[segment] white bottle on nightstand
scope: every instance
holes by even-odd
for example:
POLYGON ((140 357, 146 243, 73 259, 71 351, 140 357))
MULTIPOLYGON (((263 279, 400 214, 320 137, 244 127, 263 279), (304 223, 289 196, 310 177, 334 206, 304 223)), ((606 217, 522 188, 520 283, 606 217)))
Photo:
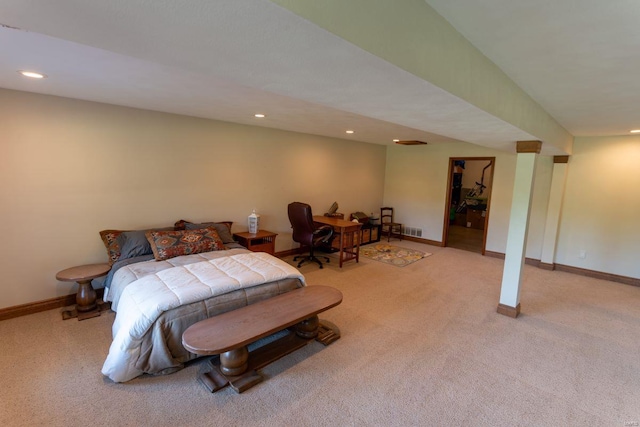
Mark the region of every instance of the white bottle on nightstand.
POLYGON ((259 221, 260 215, 256 214, 255 209, 253 209, 252 213, 248 218, 248 223, 249 233, 250 233, 254 234, 258 232, 259 228, 259 221))

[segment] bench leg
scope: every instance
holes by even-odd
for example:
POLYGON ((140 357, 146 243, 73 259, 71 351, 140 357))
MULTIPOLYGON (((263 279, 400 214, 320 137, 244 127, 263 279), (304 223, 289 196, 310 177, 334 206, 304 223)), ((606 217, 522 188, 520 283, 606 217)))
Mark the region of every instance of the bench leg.
POLYGON ((236 376, 240 375, 246 371, 248 366, 248 359, 249 353, 247 347, 245 346, 228 351, 224 353, 220 354, 220 368, 223 374, 231 376, 236 376))
POLYGON ((241 393, 259 383, 264 379, 254 370, 248 370, 238 376, 226 375, 221 372, 221 367, 215 364, 211 358, 204 367, 209 369, 199 374, 198 378, 201 383, 209 392, 214 393, 228 385, 237 393, 241 393))
POLYGON ((318 315, 313 316, 295 325, 295 331, 298 336, 302 338, 309 339, 315 338, 318 334, 319 320, 318 315))
POLYGON ((213 393, 228 385, 239 394, 264 380, 256 371, 292 352, 305 346, 312 338, 326 346, 340 338, 340 331, 335 325, 326 321, 320 322, 317 316, 313 316, 294 326, 295 333, 290 333, 276 340, 255 349, 251 353, 251 360, 249 360, 249 353, 246 346, 220 354, 219 358, 220 362, 219 367, 211 358, 207 364, 209 370, 199 375, 199 380, 208 391, 213 393))

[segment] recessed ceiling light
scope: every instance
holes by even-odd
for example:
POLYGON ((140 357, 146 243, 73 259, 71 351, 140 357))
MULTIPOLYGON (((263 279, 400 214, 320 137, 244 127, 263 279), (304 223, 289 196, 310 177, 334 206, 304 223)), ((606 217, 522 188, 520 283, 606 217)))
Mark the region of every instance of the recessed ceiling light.
POLYGON ((257 118, 264 118, 265 116, 264 114, 258 113, 254 115, 257 118))
POLYGON ((631 130, 630 133, 640 133, 640 129, 634 129, 636 130, 631 130))
POLYGON ((40 73, 29 71, 20 70, 18 73, 26 77, 28 77, 38 79, 42 79, 48 77, 45 75, 40 73))
POLYGON ((346 133, 349 134, 353 134, 356 133, 352 130, 346 130, 346 133))
POLYGON ((393 142, 397 142, 396 143, 400 141, 399 139, 393 139, 393 142))

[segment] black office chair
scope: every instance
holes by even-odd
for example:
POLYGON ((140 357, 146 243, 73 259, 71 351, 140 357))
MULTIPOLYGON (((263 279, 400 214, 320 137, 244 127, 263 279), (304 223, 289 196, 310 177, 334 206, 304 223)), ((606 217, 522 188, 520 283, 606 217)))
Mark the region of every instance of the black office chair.
MULTIPOLYGON (((300 255, 293 257, 294 262, 299 259, 298 268, 304 263, 308 261, 313 261, 319 264, 319 268, 323 268, 323 264, 314 254, 314 249, 330 241, 334 232, 332 227, 328 225, 323 225, 316 228, 313 218, 312 211, 310 205, 299 202, 294 202, 288 205, 288 215, 293 231, 293 240, 301 245, 301 247, 309 247, 310 252, 308 256, 300 255)), ((328 257, 324 257, 327 263, 331 262, 328 257)))

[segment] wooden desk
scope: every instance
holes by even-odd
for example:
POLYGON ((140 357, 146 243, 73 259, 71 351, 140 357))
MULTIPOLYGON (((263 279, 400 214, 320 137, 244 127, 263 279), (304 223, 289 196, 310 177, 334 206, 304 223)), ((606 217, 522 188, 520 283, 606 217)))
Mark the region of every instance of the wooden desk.
POLYGON ((327 217, 318 215, 313 217, 314 222, 325 225, 329 225, 333 227, 334 233, 339 234, 336 238, 339 238, 339 266, 342 267, 344 261, 354 259, 359 263, 359 247, 360 245, 359 232, 363 224, 332 217, 327 217))

